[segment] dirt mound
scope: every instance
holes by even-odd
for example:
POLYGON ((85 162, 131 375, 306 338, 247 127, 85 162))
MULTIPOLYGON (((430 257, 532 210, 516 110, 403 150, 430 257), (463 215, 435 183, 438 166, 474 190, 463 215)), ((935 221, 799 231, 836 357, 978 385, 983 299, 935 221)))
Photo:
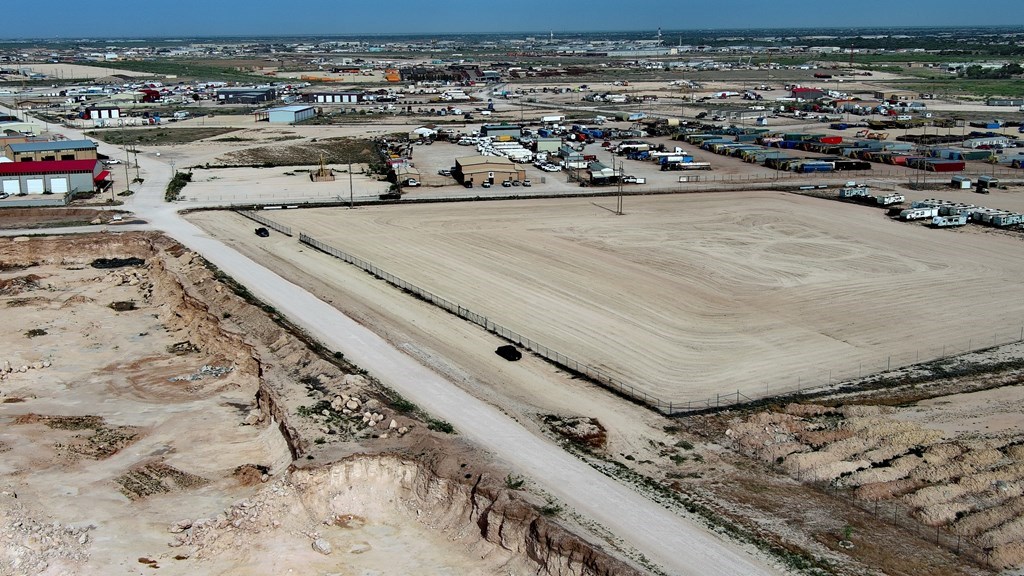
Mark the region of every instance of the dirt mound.
POLYGON ((39 288, 39 282, 43 277, 33 274, 29 274, 24 276, 15 277, 7 279, 0 279, 0 296, 13 296, 39 288))
POLYGON ((153 495, 203 486, 210 481, 199 476, 184 472, 162 462, 154 462, 137 466, 117 478, 115 482, 120 486, 120 491, 128 498, 133 501, 153 495))
POLYGON ((93 299, 83 295, 75 295, 68 298, 62 303, 61 308, 66 308, 71 307, 75 305, 82 304, 86 304, 94 302, 93 299))
POLYGON ((47 416, 30 413, 18 416, 14 420, 14 424, 25 425, 41 423, 52 429, 75 431, 86 431, 91 433, 76 434, 55 446, 58 452, 72 460, 83 458, 101 460, 110 457, 140 438, 141 430, 131 426, 109 426, 101 416, 47 416))
POLYGON ((1018 522, 1019 515, 1011 511, 1022 505, 1016 500, 1024 494, 1024 451, 1013 437, 967 438, 954 441, 945 440, 941 432, 924 428, 913 422, 894 419, 900 411, 886 406, 854 405, 829 408, 821 406, 789 404, 780 412, 758 412, 730 420, 726 434, 735 448, 745 454, 780 466, 791 476, 801 481, 825 482, 839 488, 850 488, 855 499, 865 502, 896 501, 894 505, 925 526, 943 528, 971 538, 973 546, 987 551, 982 559, 999 568, 1024 566, 1024 522, 1018 522))
POLYGON ((234 470, 233 475, 238 481, 241 486, 252 486, 267 481, 270 470, 268 466, 253 464, 245 464, 238 467, 234 470))
POLYGON ((310 142, 287 145, 263 146, 229 152, 215 161, 219 165, 254 165, 273 166, 316 165, 322 160, 328 164, 344 164, 349 163, 358 164, 379 162, 379 158, 373 142, 367 139, 347 138, 342 137, 322 140, 318 142, 310 142))
POLYGON ((591 448, 603 448, 607 442, 607 431, 597 419, 588 417, 565 417, 554 415, 546 415, 542 419, 552 430, 574 443, 591 448))

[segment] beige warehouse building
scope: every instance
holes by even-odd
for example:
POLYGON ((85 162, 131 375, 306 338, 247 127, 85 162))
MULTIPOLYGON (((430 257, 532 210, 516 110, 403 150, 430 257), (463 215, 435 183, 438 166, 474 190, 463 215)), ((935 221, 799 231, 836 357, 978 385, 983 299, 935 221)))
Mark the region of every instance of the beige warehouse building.
POLYGON ((478 155, 469 157, 457 158, 455 169, 452 174, 456 180, 463 183, 470 182, 474 185, 478 185, 484 182, 498 183, 508 180, 516 180, 521 181, 526 178, 525 169, 517 167, 511 160, 503 157, 478 155))

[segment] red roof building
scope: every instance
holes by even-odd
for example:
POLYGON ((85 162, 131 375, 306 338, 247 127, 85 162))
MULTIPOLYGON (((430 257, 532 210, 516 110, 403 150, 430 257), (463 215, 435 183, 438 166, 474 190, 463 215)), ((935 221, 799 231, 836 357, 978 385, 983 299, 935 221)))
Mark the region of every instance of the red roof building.
POLYGON ((108 181, 109 174, 98 160, 66 160, 62 161, 36 161, 0 163, 0 191, 6 196, 24 196, 36 194, 58 194, 65 195, 69 198, 76 193, 98 190, 110 185, 108 181))

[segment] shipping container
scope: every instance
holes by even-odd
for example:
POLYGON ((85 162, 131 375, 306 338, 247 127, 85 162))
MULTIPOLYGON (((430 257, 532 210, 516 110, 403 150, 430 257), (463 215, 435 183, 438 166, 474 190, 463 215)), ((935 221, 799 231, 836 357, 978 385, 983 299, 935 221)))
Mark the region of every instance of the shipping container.
POLYGON ((964 170, 966 165, 964 161, 944 160, 932 160, 925 165, 925 170, 933 172, 959 172, 964 170))

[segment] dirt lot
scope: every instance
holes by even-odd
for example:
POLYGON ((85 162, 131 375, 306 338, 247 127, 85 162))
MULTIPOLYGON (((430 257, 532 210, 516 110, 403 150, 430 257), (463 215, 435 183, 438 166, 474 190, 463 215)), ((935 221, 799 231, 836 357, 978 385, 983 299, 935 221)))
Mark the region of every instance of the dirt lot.
POLYGON ((686 402, 738 391, 752 397, 789 390, 834 378, 924 359, 970 345, 1019 337, 1020 326, 1004 319, 1018 317, 1019 267, 1015 265, 1019 239, 968 228, 955 233, 955 242, 934 243, 939 232, 891 221, 876 209, 780 193, 738 193, 628 199, 624 218, 583 199, 359 209, 354 212, 328 210, 276 213, 275 219, 380 266, 399 277, 453 301, 582 362, 595 366, 660 398, 686 402), (971 323, 947 323, 943 311, 953 304, 971 323))
POLYGON ((79 208, 53 209, 25 208, 4 208, 0 213, 0 229, 47 228, 62 226, 77 226, 93 223, 97 224, 109 222, 117 212, 112 210, 103 210, 79 208))
POLYGON ((223 135, 235 131, 234 129, 210 127, 212 128, 147 128, 131 130, 108 130, 90 131, 85 133, 88 137, 96 138, 113 145, 120 146, 128 145, 157 146, 188 143, 223 135))
POLYGON ((60 79, 71 79, 100 78, 116 74, 135 77, 141 77, 154 76, 150 74, 117 68, 117 63, 111 63, 110 67, 88 66, 64 63, 32 63, 22 66, 33 72, 45 74, 60 79))
POLYGON ((364 573, 384 567, 401 572, 485 574, 589 569, 635 574, 630 567, 602 553, 586 558, 531 552, 549 548, 579 550, 587 545, 536 510, 534 495, 508 490, 499 480, 506 476, 456 438, 429 431, 423 416, 388 395, 335 356, 329 363, 278 322, 275 312, 249 304, 245 292, 172 242, 153 234, 106 234, 74 238, 21 238, 0 240, 0 301, 7 327, 0 368, 0 574, 75 574, 163 572, 171 574, 280 574, 288 571, 364 573), (475 524, 480 505, 504 532, 482 530, 475 524))

